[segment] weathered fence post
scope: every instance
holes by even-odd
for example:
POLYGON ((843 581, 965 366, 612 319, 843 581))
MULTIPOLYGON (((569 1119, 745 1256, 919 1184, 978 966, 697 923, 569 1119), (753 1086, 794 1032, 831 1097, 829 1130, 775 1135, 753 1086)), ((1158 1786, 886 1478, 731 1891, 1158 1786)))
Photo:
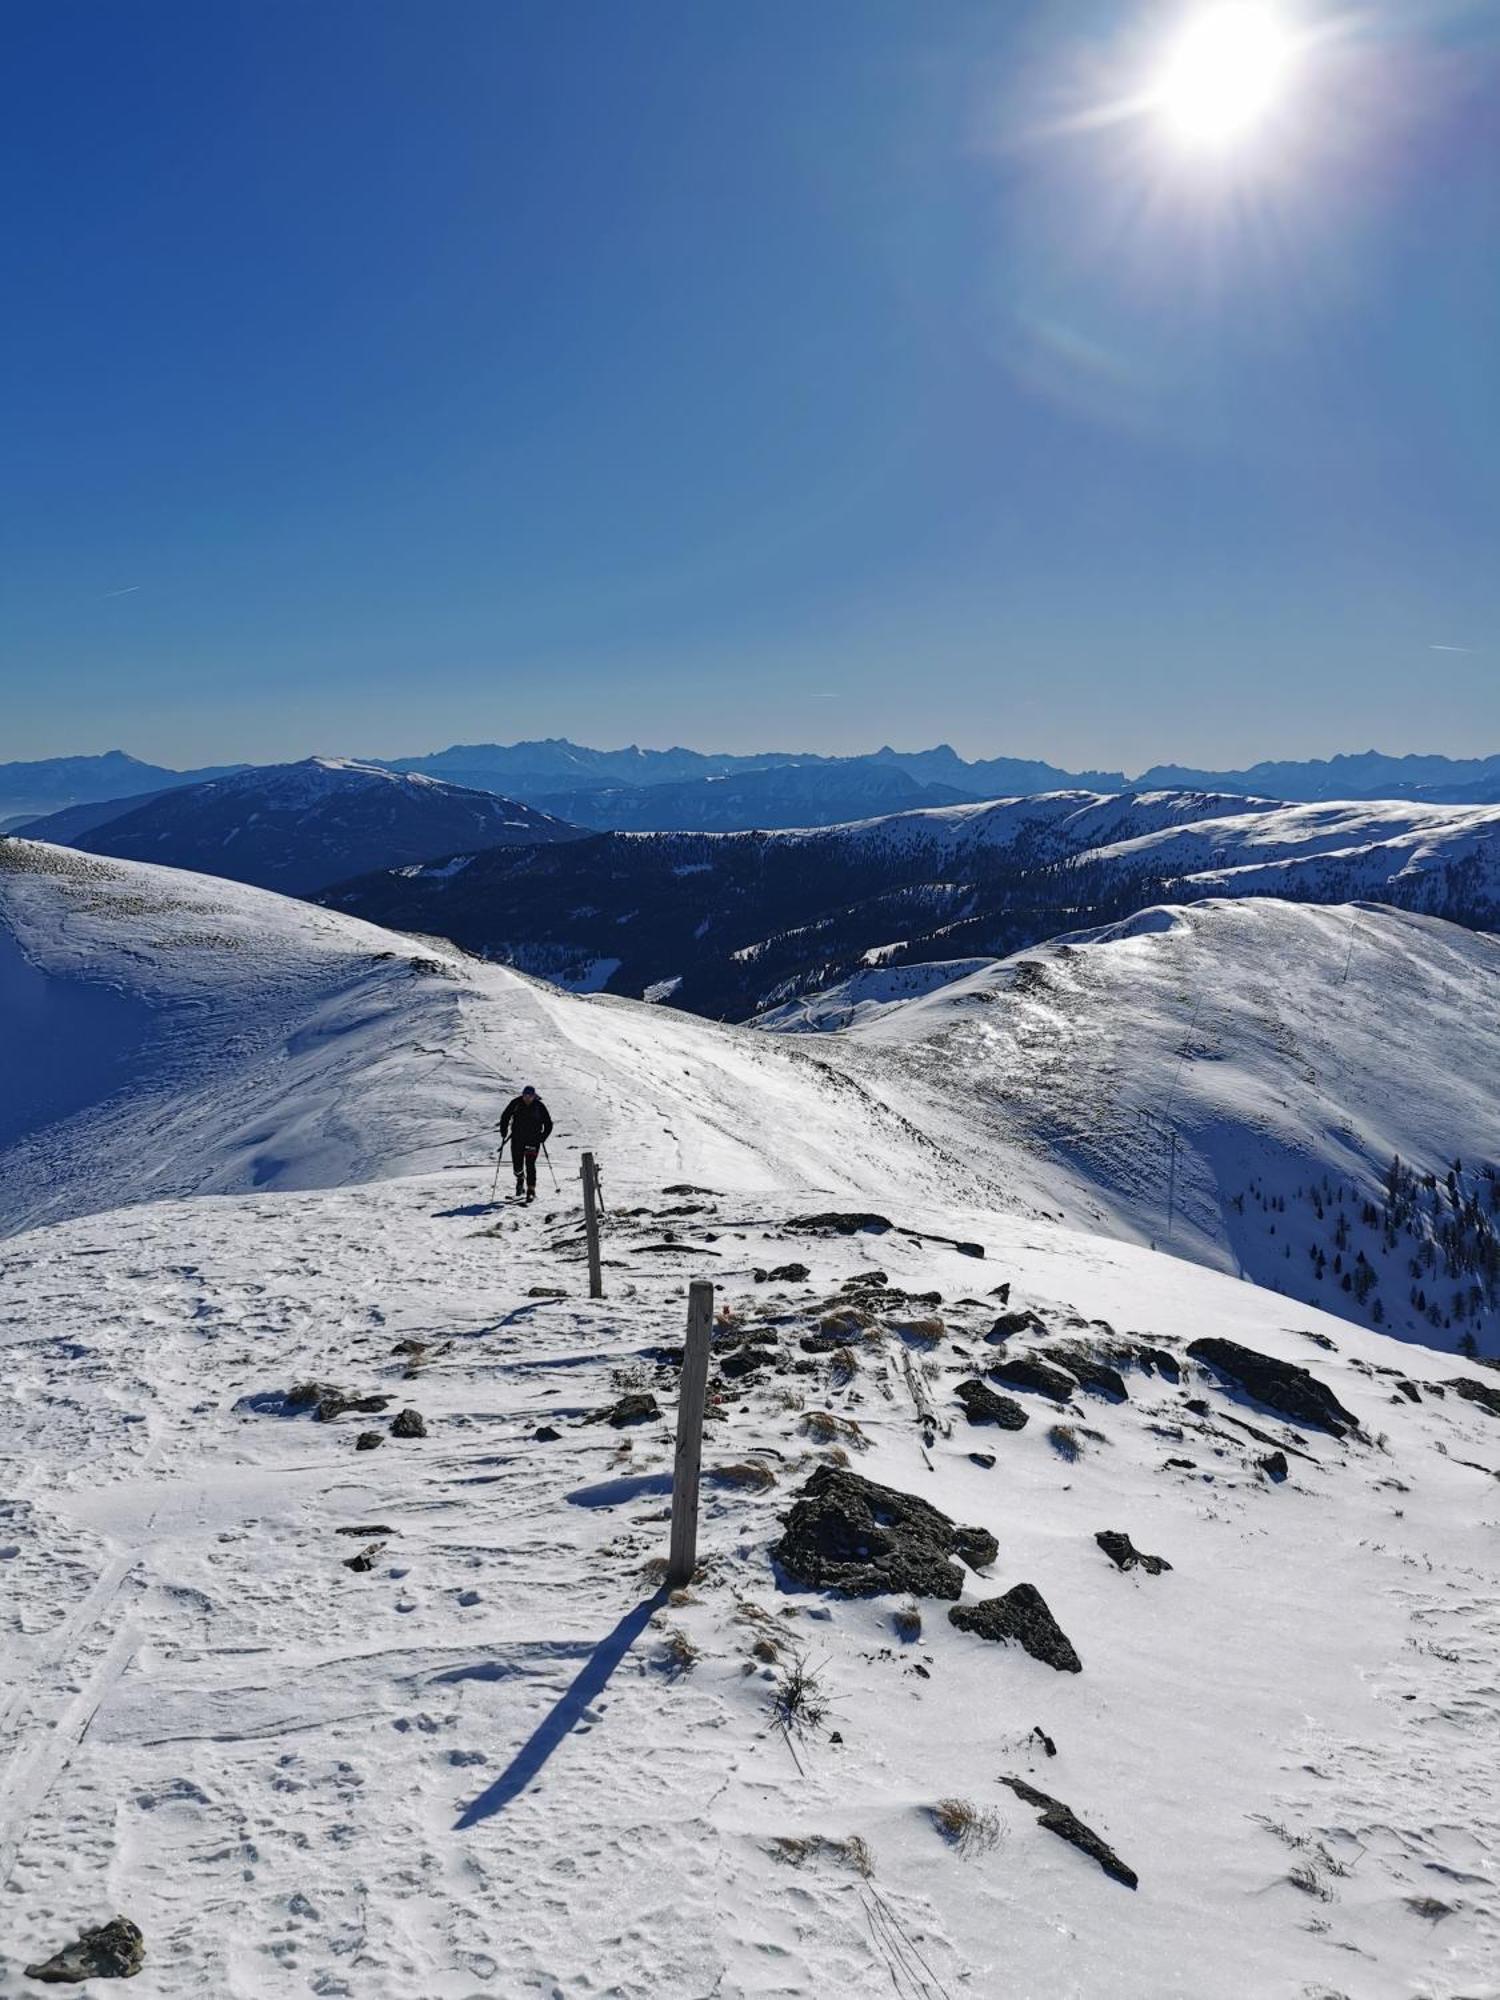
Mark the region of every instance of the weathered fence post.
POLYGON ((670 1550, 666 1583, 670 1589, 688 1585, 695 1570, 703 1425, 713 1314, 714 1288, 708 1280, 695 1280, 690 1284, 687 1333, 680 1381, 672 1505, 670 1550))
POLYGON ((598 1187, 598 1171, 593 1152, 583 1152, 581 1170, 589 1275, 589 1294, 591 1298, 601 1298, 603 1293, 599 1238, 597 1197, 598 1187))

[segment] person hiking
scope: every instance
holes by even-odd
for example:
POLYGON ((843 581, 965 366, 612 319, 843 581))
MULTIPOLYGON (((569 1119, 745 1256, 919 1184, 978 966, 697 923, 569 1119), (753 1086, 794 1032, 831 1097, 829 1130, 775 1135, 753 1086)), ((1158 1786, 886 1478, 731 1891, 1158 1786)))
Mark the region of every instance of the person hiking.
POLYGON ((502 1149, 509 1134, 517 1198, 530 1202, 536 1198, 537 1155, 553 1128, 553 1119, 533 1085, 528 1084, 503 1110, 499 1130, 502 1149))

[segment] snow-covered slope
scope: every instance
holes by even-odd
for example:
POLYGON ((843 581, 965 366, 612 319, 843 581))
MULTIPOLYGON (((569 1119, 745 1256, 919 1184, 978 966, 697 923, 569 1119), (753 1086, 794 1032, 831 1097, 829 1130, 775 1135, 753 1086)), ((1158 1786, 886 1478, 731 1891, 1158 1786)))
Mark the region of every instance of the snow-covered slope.
POLYGON ((834 985, 788 1001, 756 1017, 751 1024, 758 1029, 785 1034, 821 1034, 871 1022, 893 1008, 928 995, 959 980, 987 971, 992 961, 984 959, 966 959, 888 966, 880 962, 880 953, 874 953, 872 963, 834 985))
MULTIPOLYGON (((118 1911, 145 1934, 144 1993, 252 2000, 283 1990, 362 2000, 526 2000, 1008 1995, 1088 2000, 1441 2000, 1492 1993, 1500 1938, 1500 1701, 1495 1684, 1500 1375, 1379 1336, 1181 1259, 1038 1219, 1052 1169, 989 1120, 955 1115, 987 1075, 958 1037, 948 1096, 918 1088, 939 993, 855 1036, 775 1037, 544 986, 339 916, 224 882, 15 842, 0 844, 0 1029, 27 1057, 0 1156, 9 1236, 0 1263, 0 1784, 1 1990, 30 1991, 21 1968, 118 1911), (920 1600, 809 1586, 780 1538, 808 1481, 851 1471, 972 1525, 967 1563, 923 1563, 920 1600), (699 1275, 719 1292, 698 1575, 684 1593, 660 1589, 684 1288, 699 1275), (562 1191, 529 1212, 491 1206, 490 1130, 502 1089, 534 1076, 554 1107, 562 1191), (586 1299, 570 1147, 604 1157, 606 1299, 586 1299), (1076 1673, 950 1622, 1036 1611, 1028 1585, 1077 1651, 1076 1673), (1190 1350, 1204 1336, 1255 1350, 1303 1400, 1297 1422, 1225 1377, 1235 1350, 1190 1350), (1007 1778, 1063 1803, 1114 1852, 1114 1874, 1046 1828, 1007 1778), (1117 1571, 1098 1535, 1122 1534, 1170 1569, 1117 1571), (997 1364, 1009 1429, 965 1416, 997 1364), (655 1397, 633 1425, 591 1420, 625 1395, 655 1397)), ((1469 971, 1440 927, 1372 913, 1381 980, 1402 935, 1455 1026, 1469 971)), ((1197 910, 1055 958, 1064 972, 1203 921, 1197 910)), ((1172 1011, 1190 965, 1136 969, 1145 1019, 1172 1011)), ((849 1515, 830 1552, 883 1545, 849 1515)), ((1001 1015, 972 979, 954 1018, 1001 1015)))
POLYGON ((798 1046, 634 1004, 582 999, 435 944, 402 939, 349 918, 237 884, 14 840, 0 843, 0 1034, 25 1055, 0 1102, 0 1229, 171 1195, 336 1186, 484 1156, 505 1097, 527 1079, 540 1084, 560 1126, 553 1148, 561 1168, 589 1144, 609 1157, 627 1148, 641 1170, 666 1180, 708 1174, 734 1185, 819 1185, 856 1193, 878 1179, 870 1160, 910 1147, 905 1127, 798 1046), (772 1163, 759 1128, 776 1108, 795 1141, 772 1163))
MULTIPOLYGON (((343 1192, 150 1205, 13 1238, 0 1281, 5 1646, 0 1649, 0 1858, 9 1974, 117 1910, 145 1933, 145 1993, 255 2000, 282 1990, 374 2000, 508 2000, 1030 1995, 1090 2000, 1435 2000, 1492 1994, 1500 1939, 1500 1702, 1495 1689, 1499 1419, 1449 1386, 1460 1369, 1172 1258, 949 1204, 939 1182, 912 1220, 984 1243, 984 1262, 897 1235, 812 1238, 792 1226, 822 1199, 661 1193, 662 1182, 616 1176, 603 1302, 583 1298, 573 1204, 490 1222, 483 1167, 343 1192), (1082 1660, 1076 1675, 952 1625, 944 1598, 856 1600, 800 1586, 770 1554, 809 1474, 846 1456, 856 1471, 995 1535, 996 1559, 954 1571, 963 1609, 1033 1585, 1082 1660), (970 1427, 954 1390, 986 1365, 998 1281, 1049 1330, 1041 1348, 1133 1328, 1186 1375, 1126 1368, 1127 1400, 1017 1393, 1026 1428, 970 1427), (720 1330, 697 1580, 670 1600, 659 1589, 676 1373, 686 1276, 705 1274, 736 1318, 720 1330), (1236 1399, 1185 1348, 1206 1333, 1306 1367, 1363 1426, 1343 1441, 1236 1399), (1070 1807, 1139 1879, 1132 1890, 1052 1832, 1001 1780, 1014 1777, 1070 1807), (325 1424, 282 1400, 309 1378, 390 1402, 325 1424), (666 1417, 621 1430, 584 1419, 628 1391, 655 1394, 666 1417), (862 1272, 841 1355, 802 1348, 862 1272), (1171 1570, 1119 1574, 1095 1541, 1116 1530, 1171 1570), (749 1328, 764 1365, 731 1380, 728 1349, 749 1328), (812 1277, 756 1284, 753 1271, 798 1261, 812 1277), (425 1438, 389 1433, 401 1408, 421 1414, 425 1438)), ((779 1164, 774 1112, 758 1135, 769 1175, 779 1164)))
POLYGON ((347 760, 314 757, 295 764, 261 767, 135 801, 121 800, 119 815, 98 824, 67 811, 19 828, 27 838, 56 841, 99 855, 150 861, 299 894, 310 893, 372 868, 413 867, 433 858, 519 843, 543 843, 579 837, 577 830, 531 806, 416 774, 400 774, 347 760))
POLYGON ((1148 910, 1124 923, 1022 953, 856 1025, 842 1050, 925 1128, 953 1144, 1007 1143, 1028 1156, 1031 1177, 1069 1218, 1158 1243, 1394 1332, 1451 1346, 1470 1333, 1487 1353, 1500 1348, 1500 941, 1435 920, 1376 906, 1320 907, 1252 899, 1148 910), (1392 1185, 1388 1175, 1394 1155, 1438 1186, 1392 1185))

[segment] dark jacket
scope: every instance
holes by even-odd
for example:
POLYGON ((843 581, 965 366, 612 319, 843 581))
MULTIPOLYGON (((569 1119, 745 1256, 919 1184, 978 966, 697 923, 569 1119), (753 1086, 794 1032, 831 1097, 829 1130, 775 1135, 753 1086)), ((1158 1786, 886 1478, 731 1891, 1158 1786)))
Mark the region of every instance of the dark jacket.
POLYGON ((502 1113, 499 1130, 502 1142, 508 1134, 524 1147, 541 1147, 553 1128, 553 1120, 540 1096, 529 1101, 518 1095, 509 1102, 502 1113))

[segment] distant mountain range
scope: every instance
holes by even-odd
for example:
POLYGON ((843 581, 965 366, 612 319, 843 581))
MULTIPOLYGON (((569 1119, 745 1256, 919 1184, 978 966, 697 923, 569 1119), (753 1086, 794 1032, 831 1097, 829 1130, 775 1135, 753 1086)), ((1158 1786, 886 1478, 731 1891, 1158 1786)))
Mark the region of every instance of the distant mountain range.
MULTIPOLYGON (((1102 793, 1178 789, 1297 801, 1396 798, 1438 803, 1491 803, 1500 798, 1500 755, 1466 759, 1367 752, 1324 760, 1268 762, 1222 772, 1162 763, 1130 779, 1121 771, 1070 771, 1043 761, 1013 758, 964 760, 947 744, 914 753, 885 748, 862 756, 830 757, 800 751, 722 756, 680 748, 600 751, 557 738, 506 745, 459 745, 422 757, 359 760, 366 767, 429 777, 460 788, 503 795, 596 830, 751 830, 826 825, 914 807, 1081 789, 1102 793)), ((70 837, 98 826, 151 795, 247 768, 243 765, 177 773, 114 751, 102 756, 0 765, 0 831, 74 805, 111 806, 115 810, 46 837, 70 837)))
POLYGON ((15 823, 79 803, 122 800, 175 787, 194 784, 244 769, 245 765, 225 765, 184 772, 144 762, 115 749, 102 755, 58 758, 29 762, 0 763, 0 832, 15 823))
POLYGON ((1183 791, 1105 796, 1077 792, 912 812, 811 832, 606 834, 543 849, 510 848, 367 876, 325 893, 324 902, 390 928, 436 934, 567 986, 658 999, 711 1017, 744 1020, 879 965, 887 968, 1009 953, 1060 933, 1118 921, 1149 903, 1259 894, 1321 904, 1370 897, 1487 929, 1500 929, 1500 809, 1381 803, 1292 805, 1183 791))
POLYGON ((432 855, 461 848, 473 854, 507 843, 537 844, 579 838, 577 830, 528 805, 416 774, 402 774, 345 760, 314 758, 298 764, 253 768, 203 783, 158 792, 141 801, 122 801, 120 812, 99 822, 97 807, 75 807, 28 824, 27 836, 117 858, 149 861, 305 896, 355 873, 425 863, 432 855))

